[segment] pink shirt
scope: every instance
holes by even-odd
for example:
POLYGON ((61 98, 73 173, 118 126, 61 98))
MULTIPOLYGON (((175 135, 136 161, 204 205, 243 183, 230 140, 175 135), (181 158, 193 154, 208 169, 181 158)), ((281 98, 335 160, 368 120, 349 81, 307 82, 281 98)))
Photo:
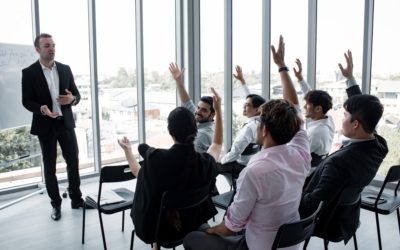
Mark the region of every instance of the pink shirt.
MULTIPOLYGON (((246 241, 250 250, 261 250, 270 249, 279 226, 285 223, 299 220, 298 209, 301 197, 303 185, 310 168, 311 157, 310 154, 309 141, 305 130, 301 129, 288 144, 281 145, 263 149, 257 154, 252 157, 247 166, 242 170, 237 181, 237 192, 231 205, 228 209, 225 218, 225 225, 231 230, 237 232, 245 228, 246 230, 246 241)), ((299 244, 298 246, 287 249, 299 249, 299 244)))

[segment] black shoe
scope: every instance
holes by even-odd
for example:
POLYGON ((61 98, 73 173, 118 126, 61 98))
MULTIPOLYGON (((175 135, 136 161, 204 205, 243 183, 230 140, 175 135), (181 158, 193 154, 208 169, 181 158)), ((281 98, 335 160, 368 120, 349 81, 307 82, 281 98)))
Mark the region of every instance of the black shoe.
MULTIPOLYGON (((72 209, 76 209, 83 208, 84 202, 82 199, 81 200, 77 202, 71 201, 71 207, 72 209)), ((92 207, 87 204, 86 205, 86 209, 93 209, 93 207, 92 207)))
POLYGON ((59 206, 55 207, 53 207, 51 215, 51 217, 54 221, 58 221, 61 217, 61 207, 59 206))

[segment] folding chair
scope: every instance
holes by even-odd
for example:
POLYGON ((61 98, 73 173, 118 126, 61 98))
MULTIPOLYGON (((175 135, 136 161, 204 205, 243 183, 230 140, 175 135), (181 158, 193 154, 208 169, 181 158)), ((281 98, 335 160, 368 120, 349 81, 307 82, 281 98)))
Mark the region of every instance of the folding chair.
MULTIPOLYGON (((135 177, 132 173, 128 164, 124 165, 110 166, 105 166, 101 169, 100 176, 99 187, 98 191, 97 198, 93 199, 91 196, 86 196, 83 208, 82 235, 82 244, 84 244, 85 230, 85 216, 86 206, 90 206, 97 209, 99 217, 103 243, 104 249, 107 249, 104 230, 103 225, 102 217, 102 213, 107 214, 113 214, 122 211, 122 231, 124 231, 124 226, 125 210, 131 209, 133 202, 134 194, 131 190, 124 188, 118 188, 111 191, 118 195, 117 198, 122 198, 121 200, 117 199, 113 201, 112 200, 108 201, 111 203, 104 203, 104 191, 102 197, 102 187, 103 183, 111 183, 128 181, 134 179, 135 177)), ((131 249, 132 249, 134 237, 134 232, 133 230, 131 241, 131 249)))
POLYGON ((395 211, 397 211, 397 215, 399 228, 400 233, 400 214, 399 210, 400 204, 400 196, 396 195, 399 189, 400 181, 400 165, 393 165, 389 170, 381 187, 379 191, 371 190, 373 189, 368 188, 363 191, 361 195, 361 208, 374 212, 375 214, 377 230, 378 237, 379 249, 382 249, 382 244, 380 230, 379 219, 378 215, 381 214, 386 215, 390 214, 395 211), (397 182, 393 195, 383 191, 390 189, 386 188, 387 184, 392 182, 397 182))
POLYGON ((314 230, 319 213, 324 202, 320 202, 319 206, 314 213, 307 217, 295 222, 290 223, 286 223, 280 226, 274 240, 271 250, 275 250, 275 249, 288 247, 296 245, 304 241, 309 238, 312 234, 314 230))
MULTIPOLYGON (((353 206, 361 201, 361 193, 363 188, 359 187, 349 187, 341 190, 336 196, 333 200, 328 203, 324 202, 318 217, 314 232, 313 232, 312 236, 316 236, 323 239, 324 243, 324 249, 327 250, 329 242, 339 242, 344 240, 344 235, 330 235, 328 229, 334 228, 333 223, 337 223, 337 221, 334 221, 335 215, 339 209, 344 208, 347 206, 353 206)), ((356 228, 354 232, 352 237, 354 242, 354 246, 356 250, 358 249, 358 246, 356 236, 356 228)), ((311 237, 307 239, 306 238, 303 248, 305 250, 308 244, 311 237)), ((359 222, 357 226, 359 226, 359 222)))
POLYGON ((164 192, 162 196, 159 214, 158 216, 156 229, 155 234, 155 238, 158 249, 161 247, 167 248, 171 248, 175 249, 175 247, 181 245, 183 242, 184 235, 180 238, 176 240, 170 241, 162 240, 160 236, 161 234, 161 223, 167 211, 175 210, 180 211, 188 210, 194 208, 198 206, 210 198, 210 184, 205 186, 194 190, 176 191, 168 191, 164 192))

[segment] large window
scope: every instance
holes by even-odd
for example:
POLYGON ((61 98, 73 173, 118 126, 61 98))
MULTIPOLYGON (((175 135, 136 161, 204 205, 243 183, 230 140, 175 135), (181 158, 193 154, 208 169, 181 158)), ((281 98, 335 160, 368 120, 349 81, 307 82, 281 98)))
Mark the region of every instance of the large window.
MULTIPOLYGON (((237 65, 241 67, 243 72, 243 76, 249 89, 252 94, 261 94, 261 72, 262 56, 260 52, 262 44, 262 0, 249 0, 251 1, 233 0, 233 35, 233 66, 232 73, 236 74, 235 68, 237 65)), ((232 95, 232 116, 233 126, 232 125, 233 140, 238 131, 243 125, 247 118, 243 114, 243 104, 244 106, 246 96, 239 81, 233 78, 232 95)))
MULTIPOLYGON (((93 155, 93 141, 91 107, 89 61, 89 43, 88 20, 88 6, 86 1, 75 0, 65 1, 39 0, 40 26, 40 32, 51 34, 56 45, 56 56, 55 60, 69 65, 74 75, 75 82, 81 94, 81 100, 79 104, 73 107, 73 111, 76 118, 76 126, 75 130, 78 140, 80 167, 80 173, 90 172, 94 172, 93 155)), ((58 159, 60 171, 65 171, 65 163, 60 153, 58 159)), ((62 172, 61 176, 67 175, 62 172)))
POLYGON ((335 122, 336 132, 334 140, 335 145, 331 150, 335 150, 341 145, 341 141, 344 139, 341 134, 341 122, 343 114, 342 104, 347 98, 345 80, 341 74, 338 63, 342 63, 345 68, 346 63, 344 53, 348 50, 352 50, 354 65, 354 75, 358 84, 361 86, 362 70, 362 57, 364 22, 364 0, 358 0, 350 1, 344 0, 331 0, 327 1, 318 1, 317 40, 316 83, 316 89, 327 91, 333 97, 333 109, 329 112, 333 117, 335 122))
POLYGON ((400 36, 398 30, 398 25, 400 22, 400 17, 397 12, 400 8, 400 2, 396 0, 387 0, 385 1, 375 1, 374 26, 372 71, 371 94, 378 96, 384 106, 384 114, 378 126, 378 132, 387 140, 389 148, 389 152, 379 170, 380 174, 385 175, 390 166, 400 164, 400 152, 398 148, 400 141, 400 70, 396 55, 400 55, 400 36))
MULTIPOLYGON (((120 0, 116 1, 96 1, 96 10, 97 42, 99 92, 99 107, 101 146, 101 154, 102 164, 107 164, 120 161, 125 159, 125 155, 117 143, 117 138, 121 138, 125 136, 134 144, 138 142, 138 117, 137 94, 135 28, 135 2, 128 0, 120 0), (122 32, 115 32, 117 26, 122 32)), ((136 150, 136 146, 131 147, 136 150)))
POLYGON ((145 84, 145 110, 146 142, 152 146, 167 148, 173 143, 167 129, 167 118, 170 111, 176 107, 176 85, 168 69, 169 63, 175 61, 175 0, 149 0, 143 2, 144 56, 144 66, 145 74, 144 78, 145 84))

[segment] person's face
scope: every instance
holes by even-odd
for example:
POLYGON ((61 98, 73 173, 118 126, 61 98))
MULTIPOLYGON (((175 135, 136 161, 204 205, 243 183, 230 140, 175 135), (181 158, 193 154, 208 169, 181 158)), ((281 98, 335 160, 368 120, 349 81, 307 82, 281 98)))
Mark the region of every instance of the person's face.
POLYGON ((263 145, 264 139, 264 135, 263 133, 264 127, 261 123, 260 121, 261 117, 258 117, 256 120, 257 124, 256 137, 256 144, 261 145, 263 145))
POLYGON ((39 53, 40 59, 44 60, 45 61, 50 61, 54 60, 55 54, 55 44, 52 38, 40 38, 39 41, 39 47, 36 47, 36 51, 39 53))
POLYGON ((209 104, 205 102, 200 101, 197 106, 197 109, 195 113, 195 118, 198 123, 202 123, 210 121, 212 121, 213 117, 213 113, 211 113, 211 108, 209 104))
POLYGON ((259 115, 258 108, 256 108, 253 106, 251 98, 247 98, 243 106, 243 115, 249 118, 252 117, 259 115))
POLYGON ((315 107, 311 102, 310 104, 307 100, 304 106, 305 117, 308 118, 314 119, 317 116, 318 108, 320 108, 319 106, 315 107))
POLYGON ((355 129, 358 123, 358 121, 357 120, 351 121, 351 114, 347 111, 345 109, 344 114, 342 121, 342 131, 343 135, 349 138, 353 138, 355 134, 355 129))

